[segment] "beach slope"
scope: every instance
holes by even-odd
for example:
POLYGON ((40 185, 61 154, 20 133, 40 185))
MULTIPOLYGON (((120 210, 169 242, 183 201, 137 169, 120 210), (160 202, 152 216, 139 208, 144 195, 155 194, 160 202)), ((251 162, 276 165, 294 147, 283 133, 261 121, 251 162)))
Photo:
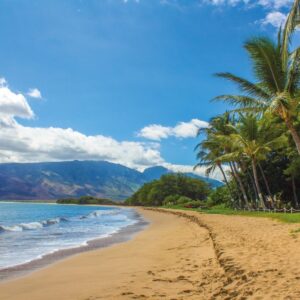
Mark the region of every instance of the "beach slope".
POLYGON ((152 224, 128 242, 80 254, 61 261, 24 277, 0 284, 0 300, 46 300, 50 299, 71 300, 118 299, 300 299, 300 294, 300 257, 299 253, 300 240, 296 234, 290 232, 300 226, 283 224, 267 219, 235 216, 205 215, 194 212, 140 209, 142 213, 152 224))

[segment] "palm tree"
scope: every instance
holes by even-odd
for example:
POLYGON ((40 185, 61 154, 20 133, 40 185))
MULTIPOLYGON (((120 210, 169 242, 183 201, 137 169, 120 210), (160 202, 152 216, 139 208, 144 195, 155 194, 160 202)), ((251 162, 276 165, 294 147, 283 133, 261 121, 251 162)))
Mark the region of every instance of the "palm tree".
POLYGON ((227 125, 234 124, 234 120, 227 111, 222 115, 212 118, 210 122, 210 126, 207 128, 199 130, 199 134, 204 133, 206 134, 206 139, 201 142, 197 145, 195 149, 198 150, 197 157, 200 161, 195 167, 206 165, 207 167, 207 173, 208 175, 214 171, 218 167, 223 175, 224 180, 232 197, 232 191, 231 191, 224 171, 222 165, 227 163, 231 169, 231 173, 235 181, 237 186, 240 190, 242 194, 245 203, 248 207, 248 199, 246 191, 243 183, 236 166, 234 162, 221 158, 224 154, 232 152, 232 142, 230 136, 232 129, 227 125))
POLYGON ((252 82, 248 80, 230 73, 217 73, 216 76, 224 78, 233 82, 238 86, 242 93, 237 95, 220 95, 214 99, 228 102, 238 108, 234 111, 249 112, 270 112, 274 115, 279 117, 285 124, 292 137, 300 156, 300 135, 296 128, 297 117, 299 113, 300 101, 300 93, 299 89, 300 79, 300 48, 296 48, 293 52, 289 51, 292 34, 299 22, 299 0, 296 0, 283 29, 279 30, 277 42, 274 42, 268 38, 264 37, 255 37, 245 42, 244 46, 250 57, 256 81, 252 82))
POLYGON ((209 176, 218 168, 220 171, 223 177, 223 179, 225 183, 229 190, 230 190, 227 178, 224 169, 222 165, 223 162, 220 158, 221 154, 221 150, 218 144, 217 144, 213 141, 211 136, 211 139, 203 140, 202 142, 198 143, 194 150, 198 151, 196 156, 199 161, 200 162, 195 165, 194 169, 198 169, 197 168, 202 166, 206 166, 206 175, 209 176))
POLYGON ((238 124, 232 128, 234 132, 231 136, 231 138, 236 150, 224 156, 226 158, 236 160, 240 158, 245 159, 250 161, 256 188, 261 206, 265 207, 264 199, 258 177, 257 167, 260 161, 266 159, 266 155, 274 149, 282 145, 284 141, 284 137, 282 135, 278 136, 278 131, 271 128, 272 124, 265 118, 258 120, 257 117, 252 114, 248 114, 244 115, 240 114, 240 119, 238 124))
POLYGON ((282 53, 284 65, 288 63, 289 55, 288 57, 289 52, 289 48, 292 38, 292 36, 297 27, 299 27, 300 23, 300 0, 295 0, 288 16, 283 30, 282 45, 282 53))
POLYGON ((295 156, 292 149, 289 155, 291 161, 287 169, 285 171, 284 169, 284 174, 288 176, 292 186, 292 190, 294 202, 295 207, 299 207, 299 201, 297 193, 296 179, 299 179, 300 177, 300 158, 295 156))
MULTIPOLYGON (((240 166, 239 162, 240 158, 236 155, 237 151, 237 149, 235 143, 233 143, 232 137, 232 133, 228 135, 224 135, 220 133, 219 134, 215 134, 214 138, 216 143, 219 144, 222 149, 224 154, 219 158, 224 162, 222 163, 228 163, 229 166, 231 171, 232 176, 235 182, 237 187, 240 189, 244 203, 248 208, 249 204, 247 193, 242 179, 239 172, 243 172, 243 170, 240 166)), ((234 127, 233 125, 229 124, 228 125, 228 129, 230 125, 231 126, 232 126, 231 132, 234 127)), ((240 201, 240 206, 243 206, 242 201, 240 201)))

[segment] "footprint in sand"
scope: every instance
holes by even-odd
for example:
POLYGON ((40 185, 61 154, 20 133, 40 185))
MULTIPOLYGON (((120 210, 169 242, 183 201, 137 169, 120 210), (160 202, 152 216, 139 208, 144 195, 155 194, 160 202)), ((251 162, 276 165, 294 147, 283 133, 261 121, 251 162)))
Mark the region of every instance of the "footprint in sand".
POLYGON ((148 275, 155 275, 155 273, 154 272, 150 270, 150 271, 147 272, 148 275))
POLYGON ((133 295, 133 293, 131 292, 124 292, 120 294, 123 296, 129 295, 133 295))

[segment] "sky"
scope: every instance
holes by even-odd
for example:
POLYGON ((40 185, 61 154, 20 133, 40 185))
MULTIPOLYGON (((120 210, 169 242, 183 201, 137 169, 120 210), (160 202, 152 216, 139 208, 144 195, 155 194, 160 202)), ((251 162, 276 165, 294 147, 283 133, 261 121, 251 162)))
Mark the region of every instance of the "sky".
MULTIPOLYGON (((210 118, 225 111, 228 107, 221 103, 212 103, 211 99, 217 95, 236 91, 232 85, 213 76, 215 72, 229 71, 248 78, 252 76, 248 58, 242 46, 244 41, 255 35, 267 35, 275 39, 277 29, 284 20, 292 2, 287 0, 97 0, 0 0, 0 162, 28 162, 74 160, 107 160, 140 170, 157 165, 163 165, 174 170, 190 171, 196 162, 194 148, 201 138, 196 136, 198 129, 207 126, 210 118)), ((202 168, 197 171, 201 174, 206 170, 202 168)))

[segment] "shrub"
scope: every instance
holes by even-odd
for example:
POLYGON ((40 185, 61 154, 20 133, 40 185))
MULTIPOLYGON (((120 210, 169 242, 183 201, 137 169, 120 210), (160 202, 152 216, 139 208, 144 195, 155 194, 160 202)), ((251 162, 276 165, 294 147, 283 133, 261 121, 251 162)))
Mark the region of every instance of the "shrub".
POLYGON ((177 203, 177 200, 181 197, 178 195, 170 195, 166 197, 163 202, 163 205, 173 205, 177 203))
POLYGON ((230 193, 229 192, 227 187, 225 186, 221 186, 223 187, 219 187, 214 190, 212 190, 208 197, 207 204, 207 206, 213 206, 217 205, 222 204, 230 205, 231 201, 230 193))
POLYGON ((88 204, 107 205, 118 205, 118 203, 113 201, 109 199, 100 198, 96 198, 91 196, 83 196, 79 198, 72 198, 58 199, 56 202, 56 203, 61 204, 78 204, 83 205, 88 204))
POLYGON ((190 201, 185 203, 183 206, 186 208, 198 208, 202 206, 203 206, 203 202, 202 202, 198 200, 193 200, 195 201, 190 201))
POLYGON ((176 203, 179 205, 180 205, 193 201, 191 198, 184 196, 180 196, 182 197, 179 197, 176 203))

